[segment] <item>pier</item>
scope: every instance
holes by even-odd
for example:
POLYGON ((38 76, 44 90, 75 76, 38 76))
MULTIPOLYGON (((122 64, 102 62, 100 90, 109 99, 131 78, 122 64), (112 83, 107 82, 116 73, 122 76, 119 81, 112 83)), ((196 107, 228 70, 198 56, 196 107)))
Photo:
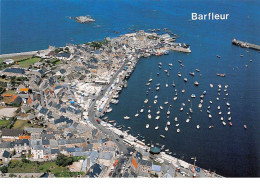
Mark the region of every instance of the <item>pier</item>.
POLYGON ((260 51, 260 46, 258 45, 245 42, 239 40, 233 39, 232 42, 233 45, 241 46, 243 48, 248 48, 253 49, 259 51, 260 51))

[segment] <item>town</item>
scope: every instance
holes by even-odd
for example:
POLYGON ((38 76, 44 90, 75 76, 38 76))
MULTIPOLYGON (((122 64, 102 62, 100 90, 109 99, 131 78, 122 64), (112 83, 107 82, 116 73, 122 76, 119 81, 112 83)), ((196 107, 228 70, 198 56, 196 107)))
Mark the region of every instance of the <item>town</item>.
POLYGON ((191 53, 189 45, 176 43, 176 37, 172 37, 168 34, 147 33, 141 30, 133 33, 126 34, 116 38, 106 38, 101 41, 97 41, 81 44, 68 44, 64 47, 56 48, 52 46, 45 50, 38 51, 31 55, 18 55, 0 58, 0 168, 0 177, 150 177, 162 177, 166 178, 179 177, 222 177, 215 173, 196 167, 196 157, 192 164, 166 154, 156 147, 149 147, 139 140, 116 127, 103 116, 110 110, 110 103, 116 104, 121 90, 127 85, 127 81, 140 57, 158 56, 168 54, 169 50, 191 53))

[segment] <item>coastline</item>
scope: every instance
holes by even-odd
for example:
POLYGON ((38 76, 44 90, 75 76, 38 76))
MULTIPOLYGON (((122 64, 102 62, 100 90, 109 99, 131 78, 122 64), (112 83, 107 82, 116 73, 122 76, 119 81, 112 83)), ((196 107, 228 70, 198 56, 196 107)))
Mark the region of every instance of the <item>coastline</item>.
MULTIPOLYGON (((110 124, 105 122, 102 120, 98 118, 101 124, 99 125, 95 120, 95 115, 96 115, 95 111, 92 113, 90 112, 94 107, 97 102, 97 100, 89 106, 89 113, 88 117, 90 121, 91 122, 87 122, 90 123, 102 131, 100 125, 104 128, 110 132, 117 135, 119 138, 121 134, 125 137, 122 142, 126 145, 130 145, 135 147, 135 150, 139 148, 142 148, 148 150, 150 149, 149 146, 145 145, 145 143, 139 140, 138 140, 133 136, 114 127, 110 124)), ((128 69, 128 70, 124 71, 126 72, 121 74, 121 73, 127 63, 127 61, 125 61, 117 71, 118 72, 113 75, 114 80, 118 80, 117 84, 120 84, 126 77, 126 75, 129 75, 128 79, 134 70, 136 65, 139 60, 140 57, 148 57, 154 54, 151 50, 147 55, 136 56, 132 58, 132 62, 128 69)), ((187 165, 189 166, 185 169, 189 169, 192 164, 189 164, 189 163, 177 158, 167 154, 165 152, 161 152, 161 155, 163 159, 176 165, 178 164, 176 163, 183 165, 181 166, 187 165)), ((0 58, 4 58, 9 57, 27 55, 33 55, 38 54, 43 51, 43 52, 47 50, 42 50, 40 51, 35 51, 16 53, 6 54, 0 55, 0 58)), ((180 45, 178 44, 174 47, 167 47, 166 49, 183 52, 190 53, 191 51, 190 49, 186 49, 177 45, 180 45)), ((108 88, 109 88, 116 83, 110 82, 112 83, 105 85, 106 91, 102 92, 101 90, 98 95, 100 99, 104 97, 104 95, 108 92, 108 88), (103 93, 103 95, 100 94, 103 93)), ((108 98, 110 99, 106 102, 106 105, 111 103, 112 98, 108 98)), ((223 177, 214 173, 214 176, 211 175, 211 177, 223 177)), ((208 171, 204 169, 202 169, 204 173, 208 173, 208 171)), ((160 53, 163 51, 159 50, 158 52, 160 53)), ((123 89, 122 87, 121 90, 123 89)))
MULTIPOLYGON (((100 125, 101 125, 112 132, 120 137, 121 136, 123 136, 123 142, 128 145, 135 148, 136 150, 140 148, 143 149, 150 151, 150 147, 143 142, 127 132, 128 131, 122 131, 109 123, 104 121, 100 118, 99 117, 100 125)), ((161 158, 176 166, 179 164, 184 169, 191 170, 191 169, 194 165, 178 158, 168 154, 164 152, 160 152, 160 157, 158 154, 157 158, 161 158)), ((118 81, 118 84, 122 83, 123 80, 126 79, 126 80, 130 78, 131 74, 134 70, 136 65, 139 60, 139 57, 130 68, 131 68, 131 71, 129 73, 124 73, 126 74, 122 77, 121 75, 121 79, 119 83, 118 81), (129 74, 129 76, 127 79, 125 78, 127 74, 129 74)), ((213 177, 223 178, 223 176, 216 174, 218 173, 214 173, 210 176, 213 177)), ((205 169, 201 168, 200 167, 201 171, 200 172, 204 171, 204 175, 205 177, 207 173, 209 173, 211 172, 205 169)), ((111 99, 113 98, 109 98, 108 102, 105 104, 108 105, 111 103, 111 99)), ((104 112, 104 114, 102 114, 102 117, 104 117, 106 113, 104 112)), ((105 109, 104 108, 102 112, 105 111, 105 109)), ((191 53, 187 51, 186 53, 191 53)), ((120 89, 123 90, 123 87, 120 89)), ((108 85, 106 86, 110 86, 112 85, 108 85)), ((93 123, 96 124, 96 122, 93 123)), ((201 176, 199 177, 204 177, 202 176, 201 176)))

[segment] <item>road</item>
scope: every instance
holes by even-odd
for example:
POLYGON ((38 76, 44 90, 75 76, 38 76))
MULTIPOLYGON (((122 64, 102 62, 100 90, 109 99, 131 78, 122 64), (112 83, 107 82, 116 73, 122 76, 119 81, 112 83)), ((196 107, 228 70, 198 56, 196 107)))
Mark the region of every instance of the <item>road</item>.
POLYGON ((33 55, 38 54, 36 53, 40 51, 31 51, 29 52, 24 52, 18 53, 4 54, 0 55, 0 58, 6 58, 18 56, 20 56, 33 55))
POLYGON ((116 78, 117 80, 118 75, 124 68, 127 62, 129 62, 130 61, 125 61, 112 78, 109 84, 104 87, 102 91, 100 91, 100 92, 96 98, 96 100, 90 105, 88 113, 88 117, 91 123, 95 126, 102 132, 110 137, 111 141, 112 141, 118 144, 119 150, 121 153, 122 151, 124 155, 125 154, 129 153, 128 149, 126 149, 130 147, 124 143, 123 142, 122 138, 121 138, 113 132, 107 129, 98 123, 97 123, 96 119, 99 119, 99 121, 101 120, 97 117, 96 116, 96 111, 94 107, 96 103, 96 101, 102 99, 104 95, 108 89, 114 82, 116 78))

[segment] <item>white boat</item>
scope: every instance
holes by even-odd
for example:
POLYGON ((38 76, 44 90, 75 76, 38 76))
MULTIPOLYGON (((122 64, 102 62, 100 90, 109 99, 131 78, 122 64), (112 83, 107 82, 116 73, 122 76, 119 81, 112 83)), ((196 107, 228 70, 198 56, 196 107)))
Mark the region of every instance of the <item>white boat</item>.
POLYGON ((178 71, 178 76, 181 77, 181 73, 179 72, 178 71))
POLYGON ((200 109, 202 106, 201 102, 198 106, 200 109))
POLYGON ((145 85, 149 86, 151 84, 149 82, 145 85))
POLYGON ((211 104, 214 102, 210 101, 208 102, 211 104))
POLYGON ((156 114, 160 114, 160 110, 159 109, 156 113, 156 114))
POLYGON ((144 111, 144 109, 141 109, 140 112, 143 113, 144 111))
POLYGON ((210 87, 213 88, 213 84, 210 84, 210 87))
POLYGON ((220 115, 223 113, 220 111, 219 114, 220 115))
POLYGON ((148 118, 151 119, 152 118, 150 113, 149 115, 148 113, 148 118))
POLYGON ((168 131, 168 127, 166 125, 165 130, 166 131, 168 131))
POLYGON ((148 99, 146 99, 145 98, 144 103, 148 103, 148 99))
POLYGON ((198 130, 200 127, 200 125, 195 126, 197 127, 198 130))
POLYGON ((221 121, 225 120, 223 119, 225 118, 221 117, 221 121))
POLYGON ((156 131, 159 127, 158 124, 155 128, 156 131))
POLYGON ((217 109, 220 110, 220 106, 218 106, 217 109))
POLYGON ((197 95, 193 94, 192 93, 191 98, 196 98, 196 96, 197 95))
POLYGON ((189 123, 190 121, 190 119, 188 117, 186 120, 186 123, 189 123))
POLYGON ((169 104, 168 103, 168 101, 164 102, 165 105, 169 104))
POLYGON ((166 73, 169 71, 165 70, 163 71, 166 73))
POLYGON ((219 100, 218 96, 216 99, 217 100, 219 100))
POLYGON ((180 92, 184 93, 185 91, 185 89, 184 89, 180 92))
POLYGON ((190 113, 194 113, 193 112, 192 108, 189 108, 190 113))
POLYGON ((138 110, 137 113, 136 112, 135 117, 138 117, 139 115, 138 110))
POLYGON ((180 125, 178 124, 174 125, 177 127, 180 125))
POLYGON ((154 104, 158 103, 157 102, 157 100, 154 100, 154 104))
POLYGON ((159 87, 160 86, 156 87, 156 91, 157 91, 161 88, 159 87))
POLYGON ((170 121, 167 121, 167 125, 170 126, 170 121))
POLYGON ((171 114, 170 113, 169 109, 168 108, 167 115, 171 114))
POLYGON ((168 87, 168 84, 166 84, 166 87, 168 87))
POLYGON ((247 129, 247 125, 244 125, 244 128, 247 129))
POLYGON ((226 124, 223 120, 222 124, 225 126, 226 124))
POLYGON ((178 118, 176 116, 174 120, 177 122, 178 120, 178 118))
POLYGON ((229 111, 226 113, 229 115, 232 113, 229 111))
POLYGON ((146 124, 146 128, 148 129, 149 128, 149 124, 146 124))
POLYGON ((160 135, 161 138, 165 139, 165 136, 164 135, 160 135))
POLYGON ((172 63, 168 63, 170 64, 168 65, 172 67, 174 65, 172 63))
POLYGON ((173 80, 172 86, 175 87, 175 84, 173 80))
POLYGON ((230 122, 231 118, 231 117, 229 117, 228 119, 230 122))
POLYGON ((183 111, 183 107, 182 108, 181 106, 180 111, 183 111))
POLYGON ((175 102, 177 100, 177 96, 176 95, 173 99, 175 102))
POLYGON ((228 85, 225 85, 225 88, 228 88, 228 85))
POLYGON ((152 82, 153 79, 151 78, 150 77, 149 82, 152 82))
POLYGON ((214 128, 214 126, 212 125, 208 127, 210 128, 208 129, 214 128))
POLYGON ((199 84, 196 80, 194 83, 195 86, 198 86, 199 84))
POLYGON ((112 108, 111 107, 107 109, 106 112, 108 113, 112 111, 112 108))
POLYGON ((209 116, 210 120, 212 117, 212 115, 210 113, 209 116))
POLYGON ((156 116, 156 118, 154 119, 159 120, 160 118, 160 116, 156 116))
POLYGON ((148 112, 149 113, 152 111, 149 109, 148 112))
POLYGON ((177 133, 181 132, 180 131, 180 129, 177 129, 177 133))
POLYGON ((129 120, 131 118, 129 116, 125 116, 124 119, 129 120))
POLYGON ((230 105, 228 101, 226 104, 229 108, 230 105))
POLYGON ((222 87, 220 83, 218 86, 218 88, 221 88, 222 87))
POLYGON ((160 107, 161 111, 163 108, 161 105, 160 107))

